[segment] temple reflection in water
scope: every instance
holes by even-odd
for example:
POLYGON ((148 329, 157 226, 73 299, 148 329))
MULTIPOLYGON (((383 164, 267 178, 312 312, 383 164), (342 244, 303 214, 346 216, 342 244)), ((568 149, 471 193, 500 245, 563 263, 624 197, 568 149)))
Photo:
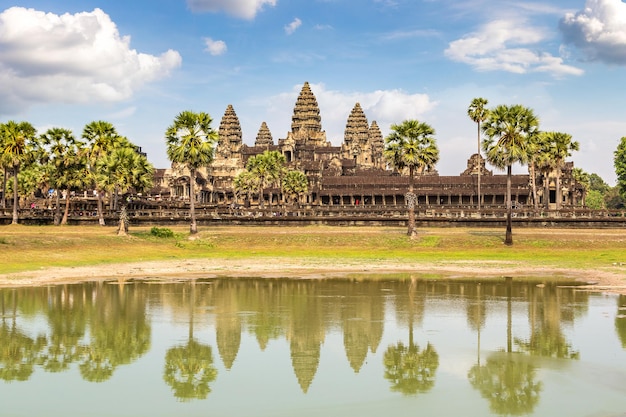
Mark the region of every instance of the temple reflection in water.
MULTIPOLYGON (((532 414, 541 401, 546 382, 542 381, 541 370, 546 363, 558 367, 582 360, 584 348, 570 329, 587 320, 589 305, 599 295, 562 287, 555 282, 510 280, 482 281, 459 280, 451 281, 428 280, 405 276, 323 280, 273 279, 218 279, 171 282, 102 282, 34 288, 0 289, 0 380, 15 383, 28 381, 43 373, 78 372, 82 380, 90 383, 113 381, 117 373, 129 374, 136 362, 150 361, 152 369, 159 368, 161 389, 165 388, 179 401, 211 399, 232 377, 266 367, 263 361, 283 361, 288 353, 292 375, 287 390, 295 386, 305 396, 333 379, 369 378, 376 373, 376 385, 385 385, 387 394, 405 397, 436 395, 440 374, 461 373, 472 395, 482 397, 494 415, 532 414), (325 349, 343 351, 343 363, 336 359, 331 365, 322 365, 325 349), (254 361, 245 357, 256 351, 254 361)), ((623 354, 626 343, 626 298, 616 297, 614 334, 623 354)), ((277 365, 275 379, 282 378, 277 365)))

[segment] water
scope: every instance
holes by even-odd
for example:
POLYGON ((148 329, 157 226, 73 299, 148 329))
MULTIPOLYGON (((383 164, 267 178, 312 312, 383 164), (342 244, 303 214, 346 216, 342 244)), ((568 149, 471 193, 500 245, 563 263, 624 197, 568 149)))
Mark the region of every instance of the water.
POLYGON ((626 297, 581 291, 546 281, 436 281, 407 277, 326 280, 218 279, 175 282, 111 282, 0 290, 0 417, 35 416, 341 416, 491 416, 508 415, 588 417, 626 417, 626 297))

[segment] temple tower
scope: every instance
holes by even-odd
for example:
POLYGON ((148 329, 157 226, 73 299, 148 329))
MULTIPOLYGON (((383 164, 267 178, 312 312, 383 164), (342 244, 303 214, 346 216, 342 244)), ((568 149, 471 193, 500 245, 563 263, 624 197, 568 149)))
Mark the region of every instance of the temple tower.
POLYGON ((331 145, 326 140, 326 135, 321 126, 321 118, 318 104, 308 82, 305 82, 297 99, 294 109, 291 127, 291 131, 288 135, 287 141, 293 140, 298 145, 327 146, 331 145))
POLYGON ((344 133, 344 143, 342 147, 342 154, 345 159, 353 159, 360 168, 373 168, 372 151, 371 144, 369 140, 369 128, 368 121, 359 103, 357 102, 349 115, 344 133))
POLYGON ((266 123, 267 122, 262 122, 262 123, 257 134, 255 142, 255 146, 268 147, 274 145, 273 139, 270 131, 266 123))
POLYGON ((242 134, 240 122, 232 105, 229 104, 221 120, 218 132, 218 143, 216 149, 216 155, 227 159, 232 157, 236 157, 240 153, 242 144, 242 134))
POLYGON ((369 129, 369 141, 371 146, 372 152, 372 158, 375 168, 385 169, 386 165, 383 156, 384 144, 384 140, 380 129, 376 121, 373 121, 369 129))

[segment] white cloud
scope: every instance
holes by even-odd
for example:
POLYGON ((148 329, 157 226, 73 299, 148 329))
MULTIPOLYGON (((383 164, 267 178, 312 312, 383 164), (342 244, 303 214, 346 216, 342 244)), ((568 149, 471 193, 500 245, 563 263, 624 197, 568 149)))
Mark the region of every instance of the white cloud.
POLYGON ((205 44, 206 46, 205 51, 209 52, 210 54, 215 56, 224 54, 227 50, 226 42, 219 40, 214 40, 211 38, 204 38, 205 44))
POLYGON ((297 29, 301 26, 302 22, 299 18, 295 18, 292 22, 285 26, 285 32, 289 35, 293 34, 297 29))
POLYGON ((0 14, 0 88, 5 97, 1 106, 14 111, 33 103, 48 102, 82 103, 89 102, 117 101, 129 98, 138 89, 148 82, 168 76, 171 70, 181 65, 181 55, 171 49, 159 56, 140 53, 130 47, 130 36, 120 36, 116 26, 102 10, 96 9, 91 12, 58 15, 14 6, 0 14))
POLYGON ((593 61, 597 60, 609 63, 626 65, 626 3, 620 0, 587 0, 584 10, 574 13, 567 13, 560 23, 560 28, 567 44, 572 44, 581 49, 587 59, 593 61))
POLYGON ((493 21, 486 24, 477 32, 472 33, 458 40, 451 42, 445 51, 445 55, 455 61, 466 63, 481 71, 490 71, 499 70, 522 74, 532 72, 547 72, 555 76, 572 75, 580 75, 584 72, 578 68, 564 64, 563 59, 552 55, 546 52, 538 52, 539 43, 545 40, 547 36, 542 29, 532 27, 524 20, 502 19, 493 21))
POLYGON ((195 12, 218 12, 223 11, 235 17, 251 20, 255 18, 257 13, 261 11, 266 4, 273 7, 277 4, 277 0, 187 0, 188 7, 195 12))

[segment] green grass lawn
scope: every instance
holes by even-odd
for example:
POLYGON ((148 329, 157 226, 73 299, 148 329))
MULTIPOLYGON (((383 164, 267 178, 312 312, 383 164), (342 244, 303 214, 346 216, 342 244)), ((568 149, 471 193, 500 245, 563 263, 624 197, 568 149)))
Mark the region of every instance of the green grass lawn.
POLYGON ((589 269, 606 267, 616 264, 626 264, 626 231, 619 229, 514 229, 514 245, 510 247, 503 245, 504 229, 452 228, 418 228, 419 238, 412 240, 405 235, 406 228, 309 226, 305 227, 247 226, 200 227, 198 235, 190 239, 187 226, 173 227, 174 237, 157 237, 151 234, 151 227, 131 227, 131 238, 117 237, 115 227, 83 226, 13 226, 0 226, 0 274, 53 267, 94 265, 125 262, 195 258, 300 258, 351 261, 382 261, 386 260, 420 262, 468 261, 507 261, 537 266, 589 269))

